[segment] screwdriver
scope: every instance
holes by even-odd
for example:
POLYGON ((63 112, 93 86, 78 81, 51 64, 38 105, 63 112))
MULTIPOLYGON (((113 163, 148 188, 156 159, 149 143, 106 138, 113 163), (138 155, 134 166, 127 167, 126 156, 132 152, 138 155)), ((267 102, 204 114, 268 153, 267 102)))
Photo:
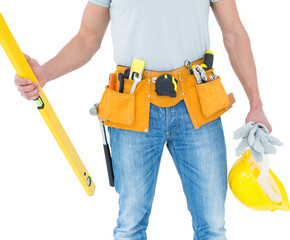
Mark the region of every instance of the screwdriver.
POLYGON ((204 63, 200 65, 200 66, 204 68, 205 72, 206 71, 212 68, 213 64, 214 55, 212 51, 209 50, 205 53, 204 58, 204 63))

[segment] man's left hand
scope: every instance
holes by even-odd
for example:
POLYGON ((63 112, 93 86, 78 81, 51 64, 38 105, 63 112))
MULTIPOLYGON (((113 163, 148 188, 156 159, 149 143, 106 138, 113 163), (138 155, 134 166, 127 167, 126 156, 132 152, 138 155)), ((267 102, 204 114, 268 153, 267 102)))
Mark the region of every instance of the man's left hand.
POLYGON ((266 116, 262 107, 263 106, 258 106, 260 107, 255 107, 251 108, 246 118, 246 123, 252 121, 256 123, 261 123, 265 125, 269 131, 269 135, 272 131, 272 128, 266 116))

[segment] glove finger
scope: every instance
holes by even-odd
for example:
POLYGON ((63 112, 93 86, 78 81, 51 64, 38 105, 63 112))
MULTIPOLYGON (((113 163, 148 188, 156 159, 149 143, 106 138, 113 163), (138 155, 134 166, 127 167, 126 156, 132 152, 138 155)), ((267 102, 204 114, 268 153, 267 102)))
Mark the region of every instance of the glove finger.
POLYGON ((260 153, 264 153, 264 147, 258 138, 253 144, 252 147, 254 150, 260 153))
POLYGON ((236 156, 239 157, 245 150, 248 146, 248 143, 246 138, 244 138, 239 144, 235 150, 236 156))
POLYGON ((251 130, 248 136, 248 142, 251 147, 255 141, 256 137, 255 136, 256 130, 257 132, 258 127, 256 124, 251 130))
POLYGON ((270 154, 268 153, 273 154, 277 153, 276 152, 276 148, 273 146, 274 145, 270 143, 266 137, 262 138, 260 140, 263 146, 264 146, 265 154, 270 154))
MULTIPOLYGON (((264 153, 265 152, 273 154, 276 153, 276 149, 274 148, 272 143, 268 141, 269 134, 265 133, 261 128, 258 128, 256 134, 255 133, 256 139, 257 141, 258 139, 261 143, 264 149, 264 153)), ((255 146, 254 148, 258 151, 259 151, 255 146)))
POLYGON ((271 147, 265 149, 264 155, 265 154, 276 154, 277 150, 276 149, 272 144, 271 147))
POLYGON ((277 152, 276 149, 272 144, 265 140, 265 142, 261 144, 264 146, 264 154, 275 154, 277 152))
POLYGON ((273 145, 282 146, 283 144, 281 141, 274 137, 270 135, 267 136, 269 142, 273 144, 273 145))
POLYGON ((255 123, 251 121, 249 122, 238 129, 233 133, 233 138, 235 139, 244 138, 242 137, 247 137, 249 133, 250 129, 252 129, 252 128, 254 124, 255 123))
POLYGON ((263 158, 262 154, 256 151, 251 147, 250 146, 250 150, 253 157, 256 162, 260 162, 264 159, 263 158))

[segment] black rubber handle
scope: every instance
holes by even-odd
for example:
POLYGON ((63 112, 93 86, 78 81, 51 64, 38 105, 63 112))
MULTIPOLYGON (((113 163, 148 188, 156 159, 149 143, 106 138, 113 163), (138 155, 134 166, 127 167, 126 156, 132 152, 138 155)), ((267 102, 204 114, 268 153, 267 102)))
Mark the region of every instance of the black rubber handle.
POLYGON ((105 158, 106 158, 107 172, 108 170, 109 183, 111 187, 114 187, 114 175, 112 163, 112 160, 110 152, 109 145, 106 144, 102 146, 104 146, 105 158))
POLYGON ((206 53, 204 57, 204 64, 208 67, 204 70, 208 70, 212 68, 213 66, 214 55, 210 53, 206 53))
POLYGON ((130 71, 132 69, 128 68, 124 71, 124 78, 129 79, 130 71))
POLYGON ((119 86, 119 92, 122 93, 123 93, 124 87, 124 74, 123 73, 119 73, 118 75, 118 79, 120 83, 119 86))

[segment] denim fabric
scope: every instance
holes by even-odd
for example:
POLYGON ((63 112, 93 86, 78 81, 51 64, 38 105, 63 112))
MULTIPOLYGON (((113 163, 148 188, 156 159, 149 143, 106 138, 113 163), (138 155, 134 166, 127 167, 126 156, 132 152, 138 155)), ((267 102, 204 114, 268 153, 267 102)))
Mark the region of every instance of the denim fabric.
POLYGON ((194 232, 194 240, 225 240, 224 216, 225 211, 224 206, 227 188, 227 175, 226 148, 222 123, 220 117, 198 128, 194 129, 183 100, 176 105, 168 108, 164 108, 151 104, 150 109, 149 133, 145 133, 108 127, 115 178, 115 188, 119 196, 119 215, 114 232, 114 240, 147 240, 146 232, 153 200, 158 172, 163 149, 165 143, 171 155, 182 182, 183 190, 186 196, 188 208, 192 217, 192 224, 194 232))

